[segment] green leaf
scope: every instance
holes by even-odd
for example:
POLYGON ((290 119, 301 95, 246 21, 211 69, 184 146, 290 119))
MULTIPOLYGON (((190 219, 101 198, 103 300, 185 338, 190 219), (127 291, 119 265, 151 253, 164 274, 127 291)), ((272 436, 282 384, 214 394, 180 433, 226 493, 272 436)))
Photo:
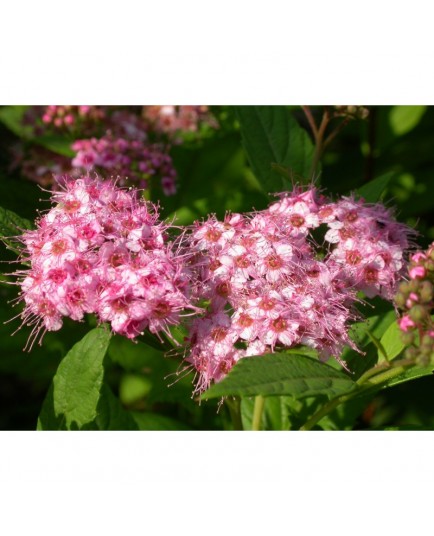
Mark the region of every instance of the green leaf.
MULTIPOLYGON (((395 318, 389 327, 385 332, 382 337, 380 343, 384 350, 387 356, 387 360, 391 360, 398 356, 404 349, 405 347, 401 339, 401 331, 399 328, 396 318, 395 318)), ((381 361, 383 357, 379 351, 379 361, 381 361)))
POLYGON ((366 184, 357 190, 356 193, 359 197, 363 198, 367 203, 376 203, 380 201, 390 181, 396 174, 395 172, 389 172, 380 176, 366 184))
MULTIPOLYGON (((289 414, 291 413, 291 406, 295 404, 302 404, 302 402, 291 397, 277 396, 272 396, 265 398, 264 409, 262 417, 262 421, 261 430, 288 430, 290 426, 289 414)), ((252 426, 253 414, 255 399, 253 398, 241 398, 241 414, 244 430, 251 430, 252 426)))
POLYGON ((108 354, 113 363, 118 364, 127 371, 141 371, 144 369, 159 367, 159 370, 165 370, 164 363, 164 355, 161 348, 158 350, 141 342, 134 342, 124 337, 118 336, 113 336, 109 347, 108 354))
POLYGON ((267 397, 265 400, 264 414, 265 422, 263 429, 276 430, 289 430, 289 417, 291 405, 295 402, 293 397, 274 396, 272 397, 267 397))
POLYGON ((434 363, 426 367, 416 366, 412 366, 407 368, 399 375, 384 381, 379 385, 381 389, 389 388, 414 379, 420 378, 426 376, 431 376, 434 370, 434 363))
POLYGON ((75 344, 61 362, 53 379, 53 383, 45 401, 39 418, 38 429, 82 429, 90 426, 96 418, 98 414, 97 408, 100 401, 100 394, 103 383, 104 370, 103 362, 112 334, 102 326, 90 331, 82 340, 75 344))
POLYGON ((419 105, 417 106, 395 106, 390 110, 389 121, 391 128, 395 135, 400 136, 405 134, 411 131, 418 125, 426 111, 427 107, 423 105, 419 105))
POLYGON ((114 336, 111 341, 108 354, 112 362, 117 364, 129 372, 139 372, 145 380, 149 380, 152 384, 147 396, 148 403, 178 403, 186 407, 195 408, 197 404, 191 399, 192 383, 192 375, 178 374, 180 368, 179 359, 170 359, 162 352, 140 342, 136 343, 124 337, 114 336))
POLYGON ((131 412, 126 411, 107 385, 103 385, 97 407, 97 415, 93 423, 85 428, 108 431, 121 431, 138 430, 139 428, 131 412))
POLYGON ((41 146, 55 153, 68 157, 73 157, 75 154, 71 147, 73 139, 67 136, 52 134, 47 134, 36 136, 31 125, 27 125, 23 124, 23 117, 28 106, 5 106, 0 109, 0 121, 16 135, 21 138, 41 146))
POLYGON ((16 238, 22 234, 24 230, 33 228, 29 220, 22 218, 12 211, 0 207, 0 238, 6 245, 10 249, 17 253, 20 253, 20 241, 16 238))
POLYGON ((129 406, 138 402, 147 396, 152 388, 152 381, 144 375, 134 374, 129 373, 122 376, 119 387, 119 397, 123 404, 129 406))
POLYGON ((239 361, 222 381, 214 385, 203 394, 202 398, 207 399, 228 396, 251 396, 289 395, 299 398, 319 395, 336 396, 350 391, 355 387, 355 383, 345 374, 319 361, 303 355, 287 354, 275 354, 251 357, 239 361))
POLYGON ((23 125, 23 117, 26 110, 29 106, 4 106, 0 108, 0 121, 15 134, 20 137, 27 138, 31 137, 32 133, 32 127, 29 125, 23 125))
POLYGON ((235 106, 235 111, 240 124, 243 145, 254 173, 266 192, 280 191, 291 187, 291 181, 281 172, 287 168, 289 174, 296 174, 301 177, 300 182, 307 183, 311 180, 310 173, 314 151, 314 146, 306 131, 300 126, 292 115, 289 109, 283 106, 235 106), (273 167, 280 172, 274 171, 273 167))
POLYGON ((140 430, 153 431, 166 431, 189 430, 187 426, 180 422, 176 420, 166 416, 150 412, 131 412, 131 415, 134 419, 137 425, 140 430))
POLYGON ((398 426, 386 427, 381 430, 385 431, 431 431, 433 427, 427 427, 415 425, 404 425, 398 426))
POLYGON ((76 152, 71 149, 72 140, 71 139, 53 135, 45 135, 33 139, 34 142, 57 154, 71 158, 75 156, 76 152))

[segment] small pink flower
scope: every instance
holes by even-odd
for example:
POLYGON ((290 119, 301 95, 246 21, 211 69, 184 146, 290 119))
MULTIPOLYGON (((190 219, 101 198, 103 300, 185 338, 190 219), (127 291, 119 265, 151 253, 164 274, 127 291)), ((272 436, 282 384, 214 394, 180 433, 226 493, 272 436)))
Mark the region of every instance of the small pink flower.
POLYGON ((411 260, 416 263, 427 259, 426 254, 422 252, 417 252, 411 256, 411 260))
POLYGON ((415 323, 414 322, 408 315, 404 315, 399 321, 399 326, 402 331, 406 332, 415 327, 415 323))
POLYGON ((415 266, 411 268, 410 267, 409 274, 411 279, 422 279, 426 277, 426 270, 424 266, 415 266))

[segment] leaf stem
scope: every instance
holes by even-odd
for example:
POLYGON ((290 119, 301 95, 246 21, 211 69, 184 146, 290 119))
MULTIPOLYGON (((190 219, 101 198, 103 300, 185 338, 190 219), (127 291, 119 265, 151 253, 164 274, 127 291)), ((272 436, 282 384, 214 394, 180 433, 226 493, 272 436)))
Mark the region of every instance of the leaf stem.
POLYGON ((368 328, 366 332, 368 336, 381 354, 382 354, 386 361, 390 360, 389 359, 387 353, 384 348, 384 347, 379 339, 374 336, 368 328))
POLYGON ((347 117, 333 130, 325 140, 323 144, 323 149, 325 149, 329 144, 338 134, 348 123, 350 119, 351 118, 347 117))
POLYGON ((305 431, 310 430, 317 424, 320 420, 331 412, 342 403, 349 399, 351 395, 341 395, 330 400, 311 417, 307 420, 305 424, 300 428, 301 431, 305 431))
POLYGON ((315 146, 315 150, 312 162, 310 173, 313 179, 314 178, 324 149, 324 137, 326 129, 330 119, 329 110, 326 108, 323 114, 322 120, 320 125, 315 134, 314 130, 315 146))
POLYGON ((318 130, 317 126, 312 114, 311 110, 309 106, 301 106, 302 109, 305 114, 306 117, 312 130, 315 141, 316 141, 318 130))
POLYGON ((366 371, 356 382, 357 388, 347 394, 340 395, 330 400, 311 417, 306 422, 299 430, 310 430, 324 417, 337 408, 340 404, 358 396, 365 391, 368 391, 374 387, 391 379, 401 374, 410 366, 415 364, 414 360, 408 359, 402 359, 392 364, 387 362, 366 371))
POLYGON ((262 419, 263 411, 265 403, 265 398, 261 395, 257 395, 255 398, 253 417, 252 424, 252 429, 253 431, 257 431, 261 430, 262 419))

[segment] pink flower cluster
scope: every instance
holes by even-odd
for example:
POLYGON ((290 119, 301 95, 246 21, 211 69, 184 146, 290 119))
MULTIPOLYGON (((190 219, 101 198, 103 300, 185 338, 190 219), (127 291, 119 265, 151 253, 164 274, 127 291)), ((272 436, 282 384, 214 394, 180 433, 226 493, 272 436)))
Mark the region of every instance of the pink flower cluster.
POLYGON ((50 129, 69 131, 80 129, 82 131, 86 131, 93 128, 105 118, 105 110, 101 107, 84 105, 80 106, 64 105, 50 105, 48 106, 34 106, 29 108, 24 117, 24 124, 31 125, 34 129, 36 134, 41 134, 45 131, 50 129))
POLYGON ((403 254, 408 245, 409 229, 393 220, 389 211, 380 205, 368 205, 350 197, 332 203, 311 188, 281 195, 281 199, 264 211, 245 215, 238 214, 228 215, 222 223, 212 216, 205 222, 195 226, 190 236, 190 248, 195 254, 193 264, 196 275, 195 295, 207 308, 206 314, 192 321, 189 339, 191 351, 187 359, 199 373, 198 392, 206 389, 212 381, 219 381, 241 357, 271 353, 278 347, 291 347, 301 344, 314 348, 323 359, 333 356, 339 360, 344 345, 355 347, 348 334, 349 322, 355 318, 354 307, 357 291, 361 290, 371 297, 379 295, 390 299, 404 263, 403 254), (326 230, 324 244, 318 245, 314 240, 312 230, 326 230))
POLYGON ((71 174, 71 162, 70 158, 55 153, 41 146, 35 145, 29 148, 24 153, 24 148, 20 143, 11 148, 11 152, 13 159, 9 168, 11 172, 20 167, 23 175, 28 179, 39 184, 44 187, 51 187, 56 190, 57 185, 57 181, 61 180, 62 175, 71 174))
POLYGON ((331 244, 335 245, 328 260, 329 264, 334 263, 345 269, 347 284, 363 292, 369 297, 379 296, 392 301, 395 292, 398 279, 402 276, 404 264, 403 253, 409 246, 409 237, 411 233, 407 227, 393 219, 391 211, 381 204, 367 205, 352 198, 344 198, 337 202, 324 205, 318 212, 321 223, 326 223, 329 229, 325 235, 325 240, 331 244))
POLYGON ((164 195, 173 195, 176 191, 176 173, 170 156, 157 145, 147 145, 142 140, 117 137, 107 135, 99 139, 94 138, 75 141, 71 147, 78 153, 72 161, 72 167, 85 171, 95 170, 99 172, 108 172, 113 176, 119 176, 120 184, 133 184, 143 189, 148 189, 150 181, 154 181, 159 177, 164 195))
POLYGON ((21 272, 21 298, 26 302, 22 317, 26 325, 33 325, 32 340, 36 339, 41 331, 61 329, 63 316, 79 321, 87 313, 95 313, 100 321, 110 323, 113 331, 133 339, 147 328, 153 333, 163 332, 170 336, 169 326, 179 322, 181 312, 189 306, 189 278, 184 259, 167 236, 168 226, 159 222, 156 208, 134 192, 122 189, 110 182, 84 176, 78 179, 65 180, 64 189, 53 194, 54 207, 37 221, 37 230, 27 231, 23 236, 24 249, 23 258, 30 263, 30 269, 21 272))
POLYGON ((35 135, 43 135, 54 129, 61 132, 70 139, 76 139, 72 144, 72 148, 77 154, 71 159, 35 145, 25 152, 23 147, 14 153, 15 167, 20 166, 24 176, 44 186, 51 186, 54 191, 58 188, 57 183, 64 173, 73 176, 93 170, 106 176, 107 172, 115 178, 119 177, 120 185, 133 185, 145 190, 159 179, 164 195, 173 195, 176 191, 176 172, 166 146, 158 143, 150 143, 148 135, 149 125, 141 115, 139 107, 53 106, 30 108, 25 115, 24 123, 32 126, 35 135))
POLYGON ((92 119, 93 120, 100 120, 104 115, 103 111, 95 106, 89 106, 85 105, 81 106, 59 106, 51 105, 46 107, 45 112, 42 117, 42 121, 46 124, 52 124, 57 127, 61 127, 63 126, 68 127, 73 125, 80 121, 92 119))
POLYGON ((80 173, 92 170, 102 174, 106 172, 125 183, 147 189, 159 179, 164 195, 176 194, 176 173, 169 152, 169 145, 181 142, 180 132, 196 132, 203 123, 215 128, 217 124, 206 106, 139 106, 131 107, 50 105, 29 107, 23 118, 23 124, 32 128, 34 136, 61 135, 67 143, 72 143, 72 149, 77 153, 73 159, 52 152, 45 149, 20 147, 20 158, 14 155, 15 167, 20 166, 24 176, 44 186, 51 186, 53 190, 57 189, 57 182, 62 174, 77 175, 76 169, 80 173))
POLYGON ((215 128, 217 127, 215 120, 211 115, 207 106, 201 106, 183 105, 179 106, 169 105, 163 106, 145 106, 143 110, 143 117, 147 120, 154 130, 170 135, 176 134, 181 131, 196 132, 199 128, 201 124, 207 124, 215 128))
POLYGON ((406 358, 418 358, 422 365, 427 365, 434 355, 434 323, 432 317, 434 306, 434 243, 425 251, 419 251, 411 256, 408 271, 409 280, 401 283, 395 298, 395 304, 404 312, 398 322, 402 333, 403 344, 409 345, 406 351, 406 358))

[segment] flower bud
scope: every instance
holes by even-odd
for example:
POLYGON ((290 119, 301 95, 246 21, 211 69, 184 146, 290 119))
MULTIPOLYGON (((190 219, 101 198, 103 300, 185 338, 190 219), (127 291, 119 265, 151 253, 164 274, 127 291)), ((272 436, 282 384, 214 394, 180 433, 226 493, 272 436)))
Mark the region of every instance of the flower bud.
POLYGON ((414 279, 410 281, 409 282, 409 288, 410 292, 416 292, 419 290, 420 284, 419 280, 418 279, 414 279))
POLYGON ((406 297, 404 293, 400 292, 397 293, 395 297, 395 302, 399 308, 404 308, 406 301, 406 297))
POLYGON ((399 326, 402 331, 406 332, 415 327, 415 323, 408 315, 404 315, 399 321, 399 326))
POLYGON ((420 305, 416 305, 409 311, 409 315, 412 320, 416 322, 419 322, 423 320, 426 316, 427 312, 424 306, 420 305))
POLYGON ((432 345, 421 345, 420 348, 420 352, 422 356, 429 356, 432 354, 433 350, 433 349, 432 345))
POLYGON ((411 345, 414 341, 414 333, 411 332, 401 333, 401 339, 404 345, 408 346, 411 345))
POLYGON ((417 358, 419 354, 418 349, 413 346, 411 346, 405 350, 405 357, 408 359, 413 359, 417 358))
POLYGON ((416 360, 417 364, 423 367, 425 367, 429 365, 431 361, 430 356, 428 355, 424 355, 420 354, 417 358, 416 360))
POLYGON ((411 256, 411 261, 415 263, 417 263, 426 259, 427 258, 424 252, 417 252, 411 256))
POLYGON ((409 274, 412 279, 422 279, 426 277, 426 270, 424 266, 417 265, 409 269, 409 274))
POLYGON ((421 345, 428 346, 432 347, 434 344, 434 340, 430 335, 426 334, 422 336, 421 345))
POLYGON ((434 272, 434 260, 428 260, 425 264, 426 269, 430 272, 434 272))
POLYGON ((403 282, 401 282, 399 286, 399 292, 400 292, 405 295, 408 295, 409 291, 410 293, 409 282, 405 281, 403 282))
POLYGON ((432 283, 429 281, 423 281, 421 285, 419 294, 423 303, 429 303, 433 298, 433 291, 434 289, 432 283))

